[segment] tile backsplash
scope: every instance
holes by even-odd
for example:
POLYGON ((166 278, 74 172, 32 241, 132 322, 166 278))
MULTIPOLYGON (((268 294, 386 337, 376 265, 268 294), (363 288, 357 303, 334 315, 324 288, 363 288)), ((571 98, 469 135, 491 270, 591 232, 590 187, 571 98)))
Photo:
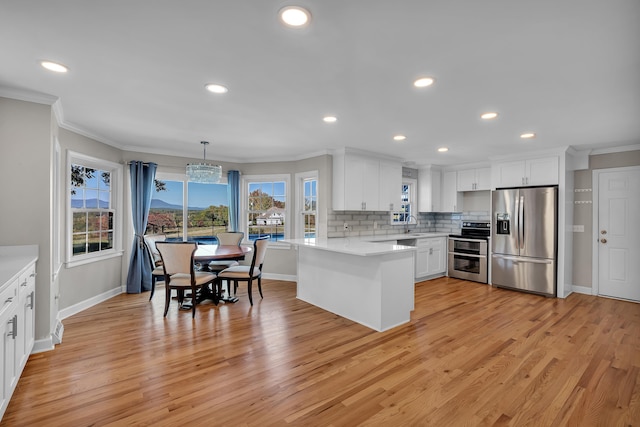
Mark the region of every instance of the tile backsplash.
POLYGON ((403 233, 408 229, 413 232, 430 232, 459 233, 463 221, 490 221, 489 211, 476 211, 457 213, 421 213, 417 216, 418 224, 408 224, 390 225, 390 213, 385 212, 341 211, 334 211, 328 214, 327 233, 328 238, 345 237, 374 236, 380 236, 403 233), (343 229, 345 222, 348 226, 348 230, 343 229))

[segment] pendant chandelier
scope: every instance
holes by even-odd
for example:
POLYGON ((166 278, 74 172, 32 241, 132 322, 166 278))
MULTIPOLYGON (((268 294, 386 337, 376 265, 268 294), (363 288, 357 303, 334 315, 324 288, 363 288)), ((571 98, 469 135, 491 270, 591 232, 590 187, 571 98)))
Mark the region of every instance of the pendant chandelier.
POLYGON ((189 181, 200 183, 219 183, 222 173, 222 167, 219 165, 211 165, 206 163, 206 146, 210 143, 206 141, 201 141, 204 151, 204 162, 197 164, 188 164, 186 168, 186 173, 189 181))

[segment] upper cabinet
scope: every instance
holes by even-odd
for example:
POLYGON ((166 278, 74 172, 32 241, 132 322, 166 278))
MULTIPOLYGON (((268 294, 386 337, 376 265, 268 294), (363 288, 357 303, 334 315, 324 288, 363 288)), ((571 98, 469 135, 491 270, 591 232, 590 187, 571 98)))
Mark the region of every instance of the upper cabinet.
POLYGON ((493 176, 495 187, 519 187, 524 186, 557 185, 559 182, 559 162, 557 156, 549 157, 517 161, 498 163, 493 166, 493 176))
POLYGON ((440 212, 461 212, 463 209, 463 200, 462 193, 458 192, 457 187, 457 171, 448 171, 443 173, 442 186, 442 197, 441 201, 440 212))
POLYGON ((457 191, 470 191, 491 190, 491 168, 480 168, 478 169, 470 169, 457 171, 457 191))
POLYGON ((333 154, 333 210, 381 211, 390 211, 399 208, 401 203, 402 167, 400 162, 382 160, 359 153, 354 153, 345 150, 333 154))
POLYGON ((428 166, 419 169, 418 180, 418 212, 437 212, 441 210, 441 169, 432 166, 428 166))

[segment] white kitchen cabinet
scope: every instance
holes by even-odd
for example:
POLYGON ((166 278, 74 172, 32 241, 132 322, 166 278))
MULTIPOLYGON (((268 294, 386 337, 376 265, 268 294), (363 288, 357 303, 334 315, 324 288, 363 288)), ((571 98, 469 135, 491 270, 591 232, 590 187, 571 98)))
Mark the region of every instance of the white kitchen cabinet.
POLYGON ((380 161, 379 170, 379 210, 384 211, 392 211, 400 209, 402 202, 402 164, 395 162, 380 161))
POLYGON ((35 274, 38 249, 36 245, 26 246, 0 247, 0 331, 2 335, 0 354, 0 420, 4 413, 34 345, 35 319, 35 274))
POLYGON ((400 206, 402 178, 402 167, 400 162, 382 160, 357 153, 345 151, 333 154, 333 210, 375 211, 390 211, 400 206))
POLYGON ((493 166, 493 176, 495 187, 516 187, 546 185, 557 185, 559 182, 559 161, 557 156, 509 162, 498 163, 493 166))
POLYGON ((416 244, 417 249, 416 253, 415 272, 416 280, 426 278, 430 278, 446 275, 446 264, 445 260, 446 248, 446 238, 442 237, 435 237, 433 238, 425 238, 417 239, 416 244))
POLYGON ((441 211, 441 169, 430 166, 419 169, 418 178, 418 212, 437 212, 441 211))
POLYGON ((479 168, 477 169, 470 169, 457 171, 457 191, 461 192, 468 191, 491 190, 491 168, 479 168))
POLYGON ((463 207, 463 202, 462 193, 458 192, 457 187, 457 171, 448 171, 443 173, 442 186, 442 200, 439 212, 461 212, 463 207))

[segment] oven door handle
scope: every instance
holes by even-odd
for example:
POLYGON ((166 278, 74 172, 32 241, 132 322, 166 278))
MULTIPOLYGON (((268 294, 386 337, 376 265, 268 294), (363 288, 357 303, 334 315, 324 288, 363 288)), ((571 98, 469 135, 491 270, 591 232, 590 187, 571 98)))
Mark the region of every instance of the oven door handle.
POLYGON ((449 239, 455 241, 474 242, 486 242, 486 240, 484 239, 474 239, 456 238, 458 237, 454 238, 450 237, 449 239))
POLYGON ((487 258, 487 256, 485 255, 479 255, 456 252, 453 252, 449 251, 448 253, 449 255, 458 256, 470 257, 477 258, 487 258))

